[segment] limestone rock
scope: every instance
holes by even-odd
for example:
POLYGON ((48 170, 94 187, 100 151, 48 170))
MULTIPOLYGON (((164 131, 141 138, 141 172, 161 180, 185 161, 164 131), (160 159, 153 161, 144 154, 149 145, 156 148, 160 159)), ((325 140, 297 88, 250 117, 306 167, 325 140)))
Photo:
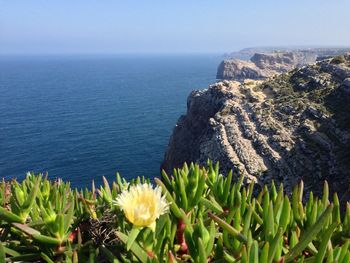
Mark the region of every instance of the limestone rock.
MULTIPOLYGON (((271 54, 255 53, 249 61, 242 60, 236 59, 224 60, 219 66, 217 74, 217 79, 232 79, 241 81, 247 78, 254 79, 263 79, 291 70, 297 66, 300 62, 297 53, 289 52, 284 53, 269 53, 271 54)), ((317 60, 315 57, 313 61, 317 60)))
MULTIPOLYGON (((217 78, 220 79, 236 80, 241 81, 247 78, 254 79, 265 79, 281 73, 288 72, 294 68, 298 68, 311 63, 314 63, 322 58, 327 58, 331 56, 342 54, 350 51, 350 49, 335 49, 330 48, 320 49, 315 48, 311 49, 283 49, 277 50, 265 49, 245 49, 229 58, 222 61, 217 70, 217 78), (249 60, 236 59, 238 58, 246 57, 249 53, 251 56, 249 60)), ((340 69, 339 69, 338 74, 348 74, 340 69)), ((334 65, 328 65, 331 67, 334 65)))
MULTIPOLYGON (((246 80, 242 83, 230 81, 215 83, 205 90, 193 91, 188 98, 186 115, 180 117, 169 142, 162 167, 169 172, 175 167, 179 167, 185 162, 193 161, 205 166, 208 158, 215 162, 219 161, 223 174, 233 168, 235 175, 244 174, 247 179, 263 183, 273 180, 283 183, 289 190, 303 178, 307 190, 311 189, 318 193, 322 190, 323 180, 328 180, 332 190, 338 192, 343 197, 349 198, 350 170, 350 113, 348 109, 350 102, 350 94, 343 89, 349 85, 350 56, 343 56, 343 63, 335 64, 329 59, 285 73, 265 81, 246 80)), ((262 59, 267 65, 266 59, 262 59)))
POLYGON ((350 93, 350 78, 346 78, 346 80, 345 78, 342 84, 344 91, 347 91, 345 92, 350 93))

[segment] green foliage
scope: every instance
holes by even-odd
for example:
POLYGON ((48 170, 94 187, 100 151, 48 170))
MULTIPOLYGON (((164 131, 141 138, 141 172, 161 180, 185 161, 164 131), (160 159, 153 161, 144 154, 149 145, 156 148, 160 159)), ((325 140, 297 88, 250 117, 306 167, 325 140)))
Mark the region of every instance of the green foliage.
POLYGON ((344 56, 337 56, 333 58, 332 59, 330 63, 333 64, 339 64, 344 63, 346 62, 346 58, 345 60, 344 56))
POLYGON ((170 203, 170 211, 157 219, 155 232, 148 228, 135 228, 125 217, 123 211, 113 203, 117 196, 131 185, 149 182, 144 178, 137 178, 128 183, 118 173, 112 185, 103 177, 103 183, 98 190, 93 183, 91 189, 71 189, 69 183, 65 183, 60 180, 53 182, 40 175, 28 174, 21 184, 14 180, 0 183, 0 262, 204 262, 342 262, 350 262, 350 207, 348 203, 345 212, 341 217, 339 201, 336 194, 329 200, 328 183, 324 184, 323 196, 319 198, 310 193, 307 203, 303 204, 304 187, 302 182, 296 186, 290 195, 285 195, 282 184, 278 187, 273 183, 258 190, 254 183, 243 184, 243 177, 236 180, 231 172, 226 176, 219 174, 219 166, 209 162, 206 169, 193 164, 174 170, 172 177, 162 172, 162 179, 154 179, 170 203))

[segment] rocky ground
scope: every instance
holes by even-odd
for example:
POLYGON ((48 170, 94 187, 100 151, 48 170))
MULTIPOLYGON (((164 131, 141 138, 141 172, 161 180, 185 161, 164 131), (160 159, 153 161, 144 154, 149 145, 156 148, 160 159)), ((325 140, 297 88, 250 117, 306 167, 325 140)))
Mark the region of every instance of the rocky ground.
POLYGON ((322 180, 328 180, 332 189, 340 194, 340 198, 349 199, 350 169, 350 113, 348 109, 350 104, 350 54, 325 60, 262 81, 246 80, 241 83, 227 80, 215 84, 204 90, 193 91, 188 98, 186 115, 180 117, 171 137, 162 166, 167 172, 185 162, 194 161, 204 165, 208 158, 214 161, 219 161, 223 174, 233 167, 235 174, 244 174, 248 180, 253 180, 259 183, 271 182, 272 179, 285 185, 289 189, 302 178, 307 189, 313 189, 316 193, 322 191, 322 180))

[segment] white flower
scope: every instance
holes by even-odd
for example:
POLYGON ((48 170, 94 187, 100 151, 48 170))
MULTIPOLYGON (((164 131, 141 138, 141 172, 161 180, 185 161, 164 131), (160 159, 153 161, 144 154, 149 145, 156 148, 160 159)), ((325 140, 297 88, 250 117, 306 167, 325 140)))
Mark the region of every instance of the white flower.
POLYGON ((141 185, 134 185, 130 186, 129 190, 126 189, 122 191, 116 199, 115 203, 123 210, 126 217, 134 226, 143 227, 148 227, 155 231, 156 221, 160 216, 168 211, 169 207, 169 203, 166 201, 165 196, 162 196, 162 192, 160 187, 158 185, 154 190, 151 184, 146 183, 141 185))

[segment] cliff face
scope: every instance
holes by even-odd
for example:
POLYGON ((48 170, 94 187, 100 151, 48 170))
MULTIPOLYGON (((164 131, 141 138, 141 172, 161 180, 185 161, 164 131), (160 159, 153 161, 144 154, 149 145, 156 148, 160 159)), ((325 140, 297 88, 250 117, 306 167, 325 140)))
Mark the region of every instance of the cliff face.
POLYGON ((345 53, 350 52, 350 48, 348 47, 339 48, 333 47, 322 47, 324 48, 316 47, 289 47, 283 46, 279 47, 275 46, 276 47, 257 47, 245 48, 241 50, 234 52, 228 53, 224 55, 227 59, 235 59, 237 58, 246 60, 251 58, 255 53, 262 53, 266 54, 280 52, 295 52, 302 53, 305 57, 314 56, 321 57, 332 56, 336 56, 341 55, 345 53))
POLYGON ((217 79, 236 80, 241 81, 247 78, 257 80, 265 79, 281 73, 287 72, 297 67, 316 62, 319 58, 323 58, 329 56, 333 56, 346 53, 350 49, 342 49, 330 48, 320 49, 314 48, 316 49, 298 50, 299 49, 293 50, 283 49, 278 51, 258 49, 251 49, 243 50, 237 53, 236 52, 236 57, 243 57, 248 55, 246 54, 251 54, 250 60, 243 60, 234 58, 224 59, 219 66, 217 72, 217 79))
POLYGON ((267 78, 277 74, 283 73, 289 71, 298 66, 306 62, 309 63, 316 61, 316 56, 306 59, 302 53, 294 52, 289 52, 283 53, 277 52, 279 53, 262 54, 264 53, 256 53, 251 57, 250 61, 246 61, 237 59, 233 59, 225 60, 219 65, 217 73, 217 78, 220 79, 238 80, 239 81, 246 79, 246 78, 258 80, 267 78))
POLYGON ((347 108, 350 104, 350 54, 336 58, 326 60, 274 77, 267 81, 246 81, 242 83, 234 81, 224 81, 213 85, 205 90, 192 92, 188 98, 186 115, 180 117, 171 137, 162 167, 168 171, 184 162, 194 161, 204 165, 208 158, 214 161, 220 161, 220 166, 224 173, 233 168, 235 174, 244 174, 248 180, 252 180, 262 183, 272 181, 283 182, 288 189, 302 178, 307 188, 317 192, 321 190, 323 180, 328 180, 332 189, 343 195, 349 195, 348 191, 350 180, 350 113, 347 108))

